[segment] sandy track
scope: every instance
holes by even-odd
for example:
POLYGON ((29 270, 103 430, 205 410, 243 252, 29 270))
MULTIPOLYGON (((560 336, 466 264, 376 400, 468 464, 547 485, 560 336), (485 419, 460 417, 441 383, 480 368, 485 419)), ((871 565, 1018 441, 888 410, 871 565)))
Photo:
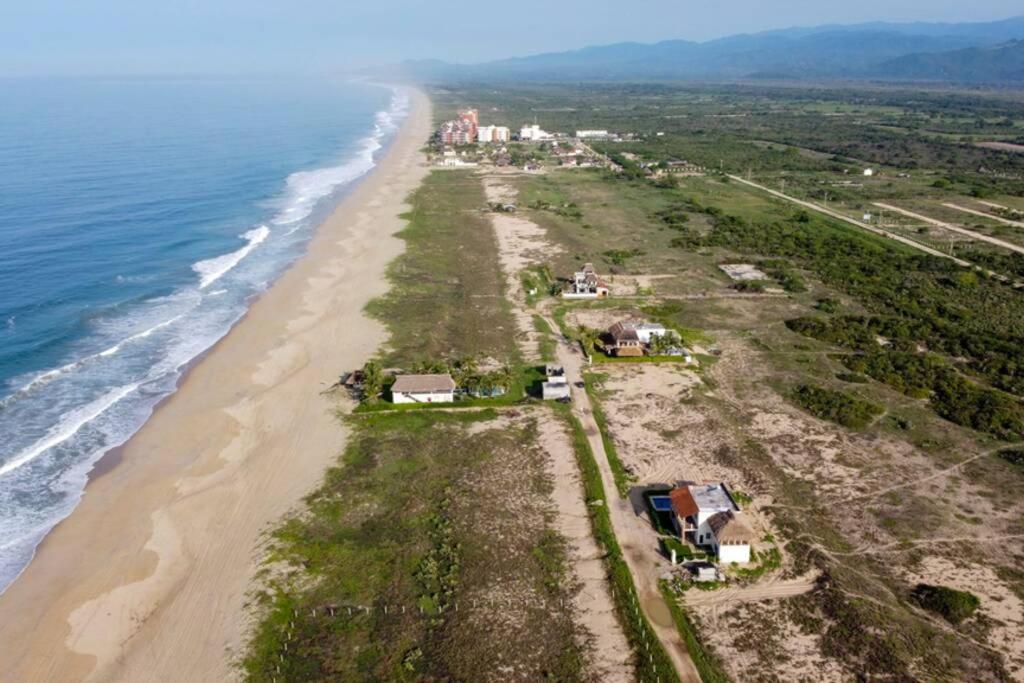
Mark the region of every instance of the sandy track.
POLYGON ((812 575, 788 580, 765 581, 753 586, 738 588, 727 588, 710 591, 695 589, 688 591, 685 596, 685 603, 690 607, 705 607, 709 606, 726 607, 736 603, 757 602, 774 599, 793 597, 807 593, 814 589, 817 577, 812 575))
MULTIPOLYGON (((944 203, 943 206, 954 209, 959 211, 989 219, 1011 226, 1024 228, 1024 222, 1007 219, 991 214, 975 210, 952 203, 944 203)), ((996 205, 990 205, 996 208, 1006 208, 996 205)))
POLYGON ((320 393, 341 371, 364 362, 386 338, 382 326, 362 315, 366 301, 386 292, 385 267, 402 249, 393 234, 402 227, 403 200, 427 172, 418 148, 429 133, 430 105, 423 93, 411 91, 411 115, 377 169, 357 187, 321 227, 304 257, 252 306, 247 316, 193 369, 177 391, 124 448, 121 462, 90 484, 78 509, 48 537, 24 575, 0 598, 0 679, 13 681, 68 680, 222 681, 231 678, 230 655, 239 648, 245 631, 244 600, 259 558, 259 535, 313 487, 344 446, 344 431, 333 414, 336 404, 320 393))
POLYGON ((949 259, 964 267, 973 267, 973 264, 922 244, 913 240, 867 224, 849 217, 841 213, 818 205, 814 203, 798 199, 737 176, 729 175, 730 179, 765 192, 771 195, 802 207, 807 208, 840 220, 875 234, 901 243, 931 255, 949 259))
POLYGON ((1006 241, 957 226, 888 204, 875 202, 875 206, 933 225, 940 228, 961 234, 978 241, 983 241, 1024 255, 1024 247, 1006 241))

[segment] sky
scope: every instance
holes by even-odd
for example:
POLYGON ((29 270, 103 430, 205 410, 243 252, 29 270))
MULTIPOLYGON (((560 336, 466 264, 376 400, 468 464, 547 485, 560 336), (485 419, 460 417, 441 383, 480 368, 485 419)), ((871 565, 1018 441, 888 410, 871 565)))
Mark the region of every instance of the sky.
POLYGON ((677 38, 701 41, 732 34, 795 26, 872 21, 990 21, 1024 13, 1020 0, 975 0, 969 3, 944 0, 733 0, 717 3, 676 0, 517 0, 510 2, 468 2, 464 0, 73 0, 1 0, 0 5, 0 76, 47 75, 143 75, 327 73, 409 59, 435 58, 466 63, 623 41, 651 42, 677 38))

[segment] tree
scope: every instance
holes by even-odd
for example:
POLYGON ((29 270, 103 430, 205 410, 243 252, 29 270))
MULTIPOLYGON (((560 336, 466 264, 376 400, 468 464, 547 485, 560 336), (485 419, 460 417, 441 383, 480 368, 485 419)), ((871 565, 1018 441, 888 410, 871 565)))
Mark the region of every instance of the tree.
POLYGON ((384 375, 379 363, 372 360, 366 363, 363 368, 364 381, 363 382, 363 394, 364 400, 371 402, 375 402, 384 390, 384 375))
POLYGON ((579 325, 577 332, 577 337, 587 354, 591 356, 594 354, 595 348, 600 335, 598 331, 594 330, 583 325, 579 325))

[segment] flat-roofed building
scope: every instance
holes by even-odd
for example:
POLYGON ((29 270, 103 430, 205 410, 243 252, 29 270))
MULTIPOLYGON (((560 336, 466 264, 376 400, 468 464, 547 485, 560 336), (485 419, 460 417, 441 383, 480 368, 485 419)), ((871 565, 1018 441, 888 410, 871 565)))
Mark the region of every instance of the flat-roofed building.
POLYGON ((421 403, 449 403, 454 401, 455 382, 449 374, 435 374, 413 375, 399 375, 391 388, 392 396, 392 402, 396 404, 421 403))

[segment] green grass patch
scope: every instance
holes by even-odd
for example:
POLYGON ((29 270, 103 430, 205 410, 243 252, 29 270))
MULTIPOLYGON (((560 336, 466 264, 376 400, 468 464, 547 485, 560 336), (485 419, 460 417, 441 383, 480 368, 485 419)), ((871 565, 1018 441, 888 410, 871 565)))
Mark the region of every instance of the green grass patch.
POLYGON ((390 332, 390 340, 382 361, 384 365, 408 366, 418 361, 487 356, 508 363, 518 357, 514 337, 515 324, 507 301, 496 241, 487 216, 475 210, 485 202, 481 180, 471 173, 434 171, 410 197, 411 210, 405 215, 409 225, 397 235, 406 242, 406 251, 389 266, 388 273, 392 286, 387 294, 371 302, 366 309, 386 325, 390 332))
POLYGON ((582 680, 585 667, 571 615, 553 608, 572 596, 564 541, 547 523, 547 484, 544 452, 536 445, 536 425, 487 427, 496 414, 485 411, 476 413, 396 413, 368 415, 354 421, 346 451, 302 507, 269 534, 269 549, 249 608, 256 622, 237 665, 247 680, 479 680, 499 662, 514 659, 533 679, 582 680), (472 598, 485 597, 499 584, 521 602, 549 607, 515 611, 516 619, 503 622, 500 642, 479 638, 479 620, 490 618, 491 608, 475 606, 472 598), (510 494, 524 503, 511 511, 478 502, 510 494), (502 534, 501 562, 495 562, 494 534, 502 534))
MULTIPOLYGON (((662 595, 668 605, 674 622, 684 642, 703 683, 728 683, 729 678, 717 656, 702 644, 696 627, 691 620, 683 606, 679 604, 678 597, 664 580, 659 583, 662 595)), ((697 583, 698 588, 702 585, 697 583)))
POLYGON ((584 373, 585 389, 590 399, 594 417, 600 431, 603 443, 619 496, 623 498, 628 497, 628 491, 635 479, 626 469, 619 458, 614 442, 611 437, 606 418, 601 405, 595 386, 599 381, 599 376, 591 373, 584 373))
POLYGON ((555 361, 556 346, 557 342, 554 337, 554 332, 546 320, 542 316, 534 314, 532 318, 534 328, 538 334, 538 352, 543 362, 548 363, 555 361))

